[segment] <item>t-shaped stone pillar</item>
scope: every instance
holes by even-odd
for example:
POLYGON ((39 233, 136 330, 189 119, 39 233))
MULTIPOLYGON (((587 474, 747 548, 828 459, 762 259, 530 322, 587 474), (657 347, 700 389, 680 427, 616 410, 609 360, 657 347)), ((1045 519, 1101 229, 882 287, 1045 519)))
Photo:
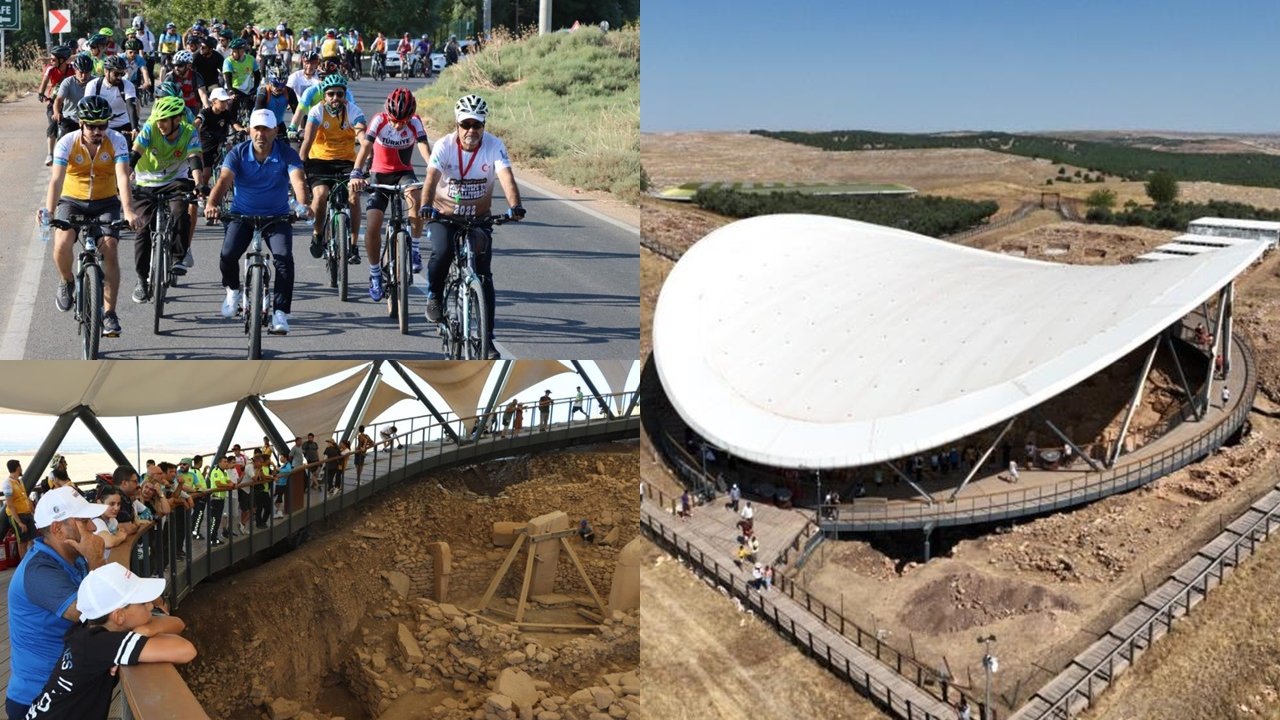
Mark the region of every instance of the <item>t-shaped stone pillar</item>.
MULTIPOLYGON (((534 563, 530 588, 530 595, 548 594, 554 592, 556 573, 561 550, 561 543, 557 539, 533 543, 534 563)), ((565 531, 569 530, 569 518, 563 511, 556 511, 533 518, 528 522, 526 531, 531 541, 540 535, 565 531)))
POLYGON ((643 548, 640 537, 636 536, 620 551, 613 578, 607 607, 611 611, 622 611, 638 609, 640 605, 640 571, 643 548))

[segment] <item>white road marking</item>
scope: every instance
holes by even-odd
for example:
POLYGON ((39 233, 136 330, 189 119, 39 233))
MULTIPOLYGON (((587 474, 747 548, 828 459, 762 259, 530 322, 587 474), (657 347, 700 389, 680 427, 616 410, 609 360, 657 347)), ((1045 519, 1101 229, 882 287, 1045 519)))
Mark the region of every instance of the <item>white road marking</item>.
POLYGON ((30 238, 23 256, 21 274, 18 280, 12 306, 3 334, 0 338, 0 360, 20 360, 24 358, 36 300, 41 278, 42 263, 49 251, 49 245, 39 241, 38 236, 39 230, 38 225, 35 232, 30 238))
POLYGON ((546 196, 559 201, 571 208, 610 224, 636 236, 640 236, 640 228, 610 217, 600 212, 585 206, 583 204, 558 195, 523 178, 519 178, 518 183, 546 196))

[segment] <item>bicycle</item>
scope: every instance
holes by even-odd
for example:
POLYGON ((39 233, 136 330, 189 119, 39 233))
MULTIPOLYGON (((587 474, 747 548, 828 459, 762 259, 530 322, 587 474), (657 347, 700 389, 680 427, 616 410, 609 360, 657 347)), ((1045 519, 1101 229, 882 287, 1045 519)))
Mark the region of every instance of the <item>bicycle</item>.
POLYGON ((349 176, 324 176, 333 182, 327 202, 326 220, 319 229, 325 249, 323 257, 326 263, 331 288, 337 288, 340 301, 347 302, 349 286, 349 253, 351 226, 349 191, 349 176))
POLYGON ((494 226, 504 224, 510 220, 506 215, 492 215, 481 217, 443 215, 429 222, 440 222, 449 226, 453 239, 454 255, 446 281, 442 298, 443 316, 438 326, 446 356, 450 359, 485 359, 490 329, 482 282, 475 270, 475 258, 471 248, 470 231, 474 229, 490 230, 494 226))
POLYGON ((271 282, 270 267, 273 258, 265 242, 266 230, 278 222, 291 223, 296 219, 296 215, 254 216, 232 213, 220 214, 224 222, 238 220, 254 226, 253 238, 244 257, 246 268, 240 307, 236 314, 243 316, 244 330, 249 339, 247 360, 261 360, 262 329, 269 325, 273 309, 270 286, 271 282))
POLYGON ((180 197, 187 205, 198 203, 198 197, 191 189, 173 189, 153 195, 156 209, 153 215, 151 237, 152 246, 149 279, 153 305, 153 334, 160 334, 160 323, 164 313, 164 304, 168 287, 177 287, 177 277, 186 272, 175 272, 174 265, 185 253, 181 246, 182 239, 179 234, 179 218, 170 214, 169 202, 180 197))
POLYGON ((386 76, 385 67, 381 54, 375 53, 372 60, 371 67, 371 75, 375 80, 380 82, 384 80, 386 76))
POLYGON ((74 314, 81 337, 82 359, 89 360, 97 359, 103 324, 103 294, 104 272, 101 265, 101 254, 96 241, 103 235, 101 229, 104 224, 115 230, 123 230, 129 228, 129 223, 123 219, 106 223, 102 222, 101 216, 89 216, 72 212, 67 220, 50 218, 49 225, 55 229, 76 231, 78 241, 83 245, 76 262, 74 273, 74 314))
POLYGON ((410 62, 408 70, 408 77, 411 78, 415 77, 415 72, 420 76, 426 77, 425 70, 426 66, 423 62, 423 56, 418 53, 414 53, 410 62))
POLYGON ((369 184, 368 189, 389 192, 389 206, 384 216, 382 231, 382 253, 380 259, 383 285, 388 307, 388 316, 397 318, 401 334, 408 334, 409 326, 408 298, 412 277, 411 248, 408 217, 405 213, 403 193, 420 188, 425 184, 421 181, 401 185, 369 184))

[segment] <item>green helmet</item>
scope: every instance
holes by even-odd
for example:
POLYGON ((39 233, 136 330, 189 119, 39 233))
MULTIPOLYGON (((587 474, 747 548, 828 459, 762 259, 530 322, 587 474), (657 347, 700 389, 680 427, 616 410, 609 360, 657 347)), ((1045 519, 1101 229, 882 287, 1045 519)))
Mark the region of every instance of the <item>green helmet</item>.
POLYGON ((320 84, 320 89, 322 93, 334 88, 341 88, 345 90, 347 87, 347 80, 343 75, 336 73, 324 77, 320 84))
POLYGON ((151 115, 151 120, 159 120, 184 115, 186 108, 183 98, 176 96, 166 96, 157 99, 153 107, 151 115))
POLYGON ((229 47, 233 50, 240 49, 244 49, 248 47, 248 42, 243 38, 236 38, 230 42, 229 47))
POLYGON ((182 92, 179 86, 175 83, 171 81, 165 81, 158 86, 156 94, 158 98, 174 97, 181 98, 182 92))

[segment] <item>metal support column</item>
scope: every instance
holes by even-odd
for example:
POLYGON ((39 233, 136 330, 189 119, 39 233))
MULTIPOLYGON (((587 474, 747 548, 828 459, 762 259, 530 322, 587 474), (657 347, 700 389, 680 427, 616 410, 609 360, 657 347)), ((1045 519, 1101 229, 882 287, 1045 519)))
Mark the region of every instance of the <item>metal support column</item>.
POLYGON ((640 402, 640 391, 637 390, 632 392, 632 399, 628 405, 623 417, 629 417, 640 402))
POLYGON ((1178 378, 1195 415, 1197 421, 1203 419, 1205 413, 1200 406, 1196 394, 1192 391, 1188 382, 1178 354, 1172 335, 1166 335, 1166 341, 1169 351, 1172 356, 1178 378))
POLYGON ((577 372, 579 376, 588 387, 593 396, 604 411, 607 418, 612 419, 615 417, 609 403, 604 400, 578 360, 572 360, 571 363, 577 372))
POLYGON ((482 414, 483 422, 480 427, 487 427, 491 420, 502 393, 505 389, 508 380, 513 366, 513 361, 507 360, 501 363, 499 371, 499 375, 495 383, 488 399, 484 405, 484 410, 482 414))
POLYGON ((460 444, 460 439, 456 432, 413 381, 411 377, 398 362, 390 361, 390 365, 402 378, 413 392, 417 398, 428 410, 441 426, 442 432, 446 435, 456 444, 460 444))
POLYGON ((1130 423, 1138 405, 1140 404, 1146 379, 1149 373, 1159 346, 1159 336, 1153 342, 1149 353, 1139 374, 1137 382, 1108 463, 1108 467, 1112 467, 1118 458, 1128 431, 1130 423))
POLYGON ((1214 341, 1210 349, 1208 367, 1206 375, 1206 379, 1201 397, 1202 406, 1206 413, 1210 407, 1213 389, 1213 383, 1216 377, 1216 359, 1221 350, 1223 339, 1223 327, 1225 319, 1227 289, 1225 287, 1219 294, 1219 306, 1213 336, 1214 341))
POLYGON ((80 406, 79 411, 79 418, 116 464, 132 466, 127 456, 101 424, 93 411, 85 406, 80 406))
POLYGON ((47 468, 52 457, 67 433, 79 415, 82 406, 78 406, 59 416, 30 461, 23 469, 22 479, 24 486, 28 492, 33 489, 47 468))
POLYGON ((217 453, 211 466, 216 467, 218 458, 224 457, 228 452, 235 430, 237 429, 247 404, 247 399, 243 398, 237 402, 217 449, 217 453))
POLYGON ((1234 307, 1234 280, 1226 286, 1225 315, 1225 328, 1222 351, 1223 361, 1223 374, 1224 382, 1230 371, 1232 358, 1232 350, 1234 307))
POLYGON ((1096 472, 1101 472, 1105 469, 1097 463, 1085 453, 1048 419, 1044 419, 1046 426, 1075 452, 1077 457, 1082 459, 1096 472))
POLYGON ((292 444, 285 439, 271 419, 258 396, 245 397, 246 407, 266 433, 276 450, 287 455, 292 444))
POLYGON ((1012 427, 1017 417, 1013 417, 1009 421, 993 442, 980 457, 961 483, 948 498, 948 502, 954 501, 959 492, 970 482, 984 464, 990 455, 1012 427))
POLYGON ((897 466, 890 462, 883 463, 892 469, 895 473, 912 487, 932 507, 934 503, 932 497, 919 486, 908 476, 901 471, 897 466))
POLYGON ((925 524, 922 528, 923 536, 923 562, 928 563, 931 558, 931 534, 934 528, 934 523, 930 522, 925 524))
POLYGON ((375 360, 370 368, 355 405, 338 443, 351 441, 353 436, 363 417, 381 374, 380 370, 384 360, 375 360))

